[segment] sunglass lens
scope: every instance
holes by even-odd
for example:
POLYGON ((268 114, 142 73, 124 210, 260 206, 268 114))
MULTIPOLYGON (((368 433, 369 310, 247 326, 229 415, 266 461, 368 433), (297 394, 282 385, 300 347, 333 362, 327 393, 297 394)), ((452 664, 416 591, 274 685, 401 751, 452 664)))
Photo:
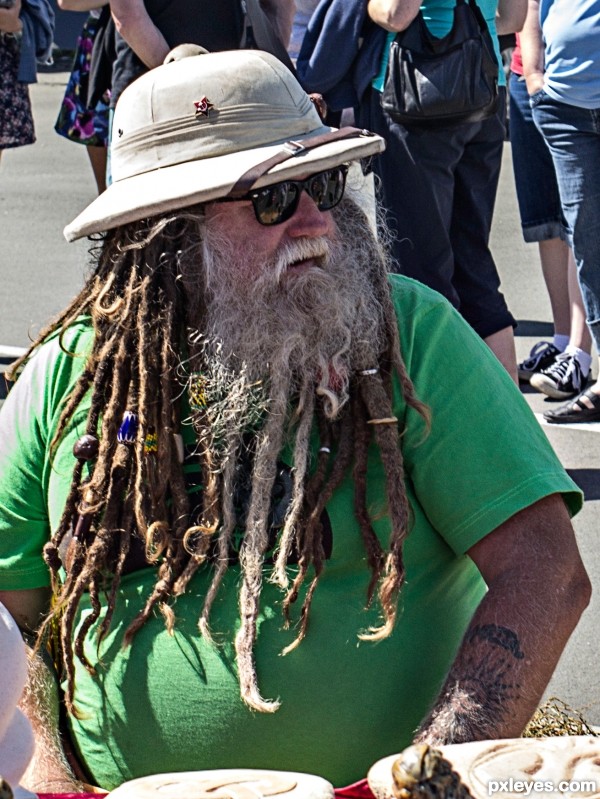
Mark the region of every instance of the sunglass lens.
POLYGON ((255 193, 252 198, 255 211, 258 221, 264 225, 272 225, 285 221, 292 216, 296 208, 301 189, 294 182, 286 181, 265 188, 255 193))
POLYGON ((314 176, 307 182, 306 187, 309 194, 321 211, 329 210, 336 206, 340 201, 344 193, 346 174, 347 171, 345 167, 337 167, 314 176))
POLYGON ((297 210, 302 190, 305 189, 320 211, 330 210, 338 204, 343 197, 346 181, 347 167, 343 165, 313 176, 304 181, 286 181, 269 186, 251 193, 250 197, 252 201, 257 220, 264 225, 273 225, 284 222, 290 218, 297 210))

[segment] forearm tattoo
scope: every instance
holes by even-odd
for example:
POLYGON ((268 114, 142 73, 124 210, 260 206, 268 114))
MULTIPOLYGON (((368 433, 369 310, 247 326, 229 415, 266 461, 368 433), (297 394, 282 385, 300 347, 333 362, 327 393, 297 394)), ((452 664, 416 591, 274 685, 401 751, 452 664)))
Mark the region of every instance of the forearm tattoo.
POLYGON ((465 639, 469 643, 479 640, 492 642, 491 643, 504 649, 513 654, 516 659, 523 659, 524 655, 520 648, 518 637, 512 630, 492 624, 479 625, 469 630, 465 639))
POLYGON ((474 626, 468 630, 459 654, 448 676, 436 705, 422 724, 415 740, 440 745, 499 737, 496 733, 504 720, 510 716, 511 704, 520 698, 520 686, 515 673, 518 661, 523 660, 525 656, 521 649, 518 637, 513 630, 493 624, 474 626))

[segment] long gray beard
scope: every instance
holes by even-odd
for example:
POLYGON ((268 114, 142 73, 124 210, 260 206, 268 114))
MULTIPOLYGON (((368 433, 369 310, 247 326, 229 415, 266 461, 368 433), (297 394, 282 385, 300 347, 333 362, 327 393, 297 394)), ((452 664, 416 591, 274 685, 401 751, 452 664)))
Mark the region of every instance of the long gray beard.
MULTIPOLYGON (((280 454, 288 439, 292 452, 293 487, 268 579, 290 592, 287 564, 294 545, 304 552, 305 564, 295 580, 303 581, 310 564, 318 561, 318 509, 313 498, 307 508, 307 486, 311 469, 311 432, 315 415, 335 421, 348 400, 353 371, 376 366, 385 344, 384 315, 373 274, 382 267, 369 231, 352 227, 352 219, 344 220, 346 234, 331 242, 328 238, 296 240, 281 249, 270 263, 260 263, 257 254, 251 250, 242 256, 206 225, 203 234, 203 284, 206 308, 190 340, 192 371, 189 386, 193 423, 198 439, 198 452, 206 480, 204 494, 206 527, 217 530, 218 555, 213 579, 205 600, 199 624, 204 636, 210 636, 209 619, 211 608, 227 566, 231 540, 238 523, 234 498, 238 481, 238 467, 249 450, 252 456, 250 497, 244 521, 244 536, 239 558, 242 574, 239 601, 242 624, 235 640, 242 698, 250 707, 272 713, 279 705, 260 696, 253 652, 262 586, 264 560, 269 541, 270 513, 280 454), (295 272, 294 264, 309 259, 316 261, 312 268, 295 272)), ((327 463, 329 446, 320 448, 327 463)), ((301 641, 302 631, 288 650, 301 641)), ((295 601, 288 592, 286 603, 295 601)))
POLYGON ((311 385, 321 399, 326 416, 335 419, 348 399, 348 389, 353 367, 353 353, 360 342, 369 341, 371 351, 379 351, 382 339, 382 311, 374 292, 372 278, 358 254, 344 243, 326 238, 295 240, 283 247, 268 264, 256 264, 257 256, 251 250, 244 254, 244 272, 259 275, 242 281, 234 279, 241 254, 232 252, 228 242, 219 240, 207 225, 204 238, 204 262, 207 286, 207 316, 204 326, 204 362, 214 365, 228 381, 243 374, 244 383, 256 385, 261 381, 288 382, 290 394, 294 394, 311 385), (295 262, 313 258, 317 265, 299 274, 293 274, 295 262))

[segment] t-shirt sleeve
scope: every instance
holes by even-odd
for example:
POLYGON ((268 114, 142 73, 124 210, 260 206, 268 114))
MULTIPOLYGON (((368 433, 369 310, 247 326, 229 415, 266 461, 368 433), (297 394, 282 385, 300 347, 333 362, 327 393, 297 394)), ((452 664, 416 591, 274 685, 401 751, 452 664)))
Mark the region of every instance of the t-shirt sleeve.
POLYGON ((437 294, 408 280, 393 293, 400 326, 403 356, 418 396, 430 408, 431 424, 429 432, 414 409, 405 410, 406 428, 402 438, 406 470, 419 501, 433 526, 456 553, 464 553, 478 541, 520 510, 553 493, 561 493, 572 516, 582 507, 582 494, 566 473, 521 393, 486 345, 451 306, 437 294))
POLYGON ((51 471, 55 466, 50 455, 50 442, 61 411, 63 398, 73 385, 76 364, 81 356, 64 354, 56 337, 42 348, 31 358, 9 394, 0 411, 0 590, 17 590, 41 587, 49 584, 49 572, 42 556, 43 546, 50 538, 50 524, 48 508, 48 494, 51 471))

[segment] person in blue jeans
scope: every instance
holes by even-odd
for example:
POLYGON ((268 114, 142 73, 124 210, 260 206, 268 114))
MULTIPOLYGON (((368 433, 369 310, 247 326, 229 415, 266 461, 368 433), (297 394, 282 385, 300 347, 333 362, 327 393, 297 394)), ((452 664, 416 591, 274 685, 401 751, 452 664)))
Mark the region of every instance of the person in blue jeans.
MULTIPOLYGON (((600 56, 598 48, 598 32, 600 28, 600 0, 529 0, 528 17, 521 36, 523 67, 534 121, 549 146, 555 167, 563 212, 569 227, 588 324, 596 349, 600 351, 600 56)), ((547 421, 555 423, 587 422, 600 420, 600 382, 596 382, 559 408, 544 414, 547 421)))
POLYGON ((554 331, 552 341, 539 341, 533 347, 528 357, 518 365, 519 381, 530 383, 532 387, 554 399, 563 400, 576 396, 586 387, 591 364, 591 337, 585 321, 586 315, 578 282, 576 267, 569 241, 568 228, 563 214, 553 161, 546 142, 534 123, 522 66, 520 38, 517 34, 510 67, 510 134, 513 168, 523 237, 525 242, 537 242, 543 277, 550 301, 554 331))

